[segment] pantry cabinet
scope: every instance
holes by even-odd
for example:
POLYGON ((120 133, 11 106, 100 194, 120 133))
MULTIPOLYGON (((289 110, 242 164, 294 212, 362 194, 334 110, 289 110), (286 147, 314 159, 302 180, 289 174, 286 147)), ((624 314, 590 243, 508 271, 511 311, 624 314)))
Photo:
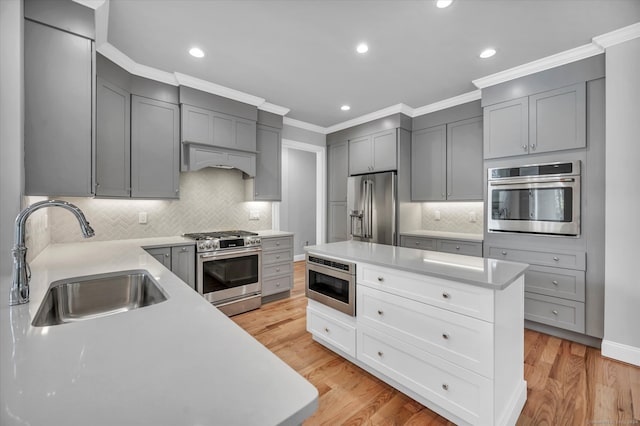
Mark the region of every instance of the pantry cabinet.
POLYGON ((328 146, 328 163, 327 167, 328 185, 328 211, 327 220, 328 224, 327 231, 327 241, 332 242, 343 241, 347 239, 347 229, 348 225, 347 212, 347 187, 349 172, 349 146, 347 141, 345 141, 328 146))

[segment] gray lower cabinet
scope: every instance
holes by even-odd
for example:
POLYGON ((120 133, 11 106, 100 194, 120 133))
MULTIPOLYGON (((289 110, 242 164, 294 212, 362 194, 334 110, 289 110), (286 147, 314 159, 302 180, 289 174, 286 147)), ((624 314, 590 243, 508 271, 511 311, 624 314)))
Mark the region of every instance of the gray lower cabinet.
POLYGON ((289 296, 291 288, 293 287, 293 235, 288 236, 262 236, 262 292, 263 302, 267 302, 273 300, 289 296))
POLYGON ((257 124, 257 132, 256 147, 258 152, 256 156, 256 172, 253 189, 253 200, 258 201, 279 201, 282 199, 281 182, 281 173, 282 165, 281 154, 282 150, 281 131, 280 129, 260 124, 257 124))
POLYGON ((496 158, 586 147, 586 83, 582 82, 576 84, 484 107, 484 159, 496 158))
POLYGON ((180 145, 179 140, 180 131, 179 124, 179 109, 177 105, 170 103, 132 95, 131 100, 131 184, 131 196, 139 198, 179 198, 180 145))
POLYGON ((453 239, 426 237, 411 235, 404 235, 400 234, 400 246, 404 247, 443 252, 472 256, 481 257, 483 256, 483 243, 479 241, 457 240, 453 239))
POLYGON ((348 221, 347 202, 330 202, 328 206, 328 242, 346 241, 348 238, 348 221))
POLYGON ((353 175, 376 172, 397 170, 397 129, 389 129, 369 135, 349 140, 349 174, 353 175))
POLYGON ((181 108, 182 142, 203 144, 246 151, 256 151, 256 122, 254 121, 182 103, 181 108))
POLYGON ((170 270, 191 287, 195 290, 196 282, 196 256, 195 245, 183 245, 176 246, 149 248, 144 249, 148 253, 170 270))
POLYGON ((92 40, 29 20, 24 20, 24 139, 25 195, 84 196, 93 196, 92 150, 93 138, 92 130, 94 77, 93 72, 95 53, 92 40))

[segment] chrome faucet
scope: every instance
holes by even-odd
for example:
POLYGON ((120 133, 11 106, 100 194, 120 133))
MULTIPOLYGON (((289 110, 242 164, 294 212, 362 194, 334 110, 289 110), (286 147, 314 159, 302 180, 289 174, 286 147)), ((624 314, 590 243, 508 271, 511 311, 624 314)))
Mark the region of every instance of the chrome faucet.
POLYGON ((55 206, 64 208, 72 212, 78 220, 84 237, 87 238, 94 236, 94 231, 89 224, 80 208, 68 202, 57 200, 46 200, 31 205, 18 214, 15 221, 15 243, 12 251, 13 259, 13 270, 12 285, 10 295, 10 305, 15 305, 24 304, 29 302, 29 283, 31 276, 30 269, 26 261, 26 257, 27 249, 25 245, 25 223, 28 217, 34 212, 42 208, 55 206))

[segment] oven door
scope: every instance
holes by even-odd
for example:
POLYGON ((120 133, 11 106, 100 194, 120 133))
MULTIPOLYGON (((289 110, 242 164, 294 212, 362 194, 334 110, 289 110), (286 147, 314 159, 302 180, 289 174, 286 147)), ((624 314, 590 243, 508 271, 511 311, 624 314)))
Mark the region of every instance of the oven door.
POLYGON ((346 314, 351 316, 355 316, 355 275, 348 274, 333 270, 324 266, 310 263, 307 260, 306 269, 306 282, 305 293, 308 298, 319 302, 346 314))
POLYGON ((521 179, 490 181, 488 187, 488 230, 576 236, 580 235, 580 176, 566 178, 551 178, 521 179))
POLYGON ((246 248, 248 249, 233 250, 211 253, 203 253, 198 256, 197 267, 197 291, 210 302, 216 304, 261 293, 261 258, 262 252, 260 248, 246 248))

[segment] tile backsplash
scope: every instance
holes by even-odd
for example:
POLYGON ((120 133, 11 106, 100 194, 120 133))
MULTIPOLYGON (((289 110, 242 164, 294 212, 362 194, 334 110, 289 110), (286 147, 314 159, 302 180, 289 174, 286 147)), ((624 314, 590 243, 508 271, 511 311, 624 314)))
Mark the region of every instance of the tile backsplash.
POLYGON ((484 212, 484 202, 436 202, 434 203, 422 203, 422 228, 425 230, 483 234, 484 212), (475 222, 470 221, 472 215, 475 215, 475 222), (440 220, 435 219, 439 213, 440 220))
MULTIPOLYGON (((244 182, 241 171, 213 168, 206 168, 196 172, 180 173, 180 200, 142 200, 75 198, 62 198, 80 207, 96 233, 91 241, 125 239, 180 235, 187 232, 202 232, 215 230, 232 229, 259 230, 272 228, 271 202, 244 202, 244 182), (139 224, 139 215, 142 211, 147 214, 147 224, 139 224), (258 214, 259 220, 249 220, 250 211, 258 214)), ((62 209, 50 209, 49 216, 51 243, 84 241, 75 217, 62 209)))

